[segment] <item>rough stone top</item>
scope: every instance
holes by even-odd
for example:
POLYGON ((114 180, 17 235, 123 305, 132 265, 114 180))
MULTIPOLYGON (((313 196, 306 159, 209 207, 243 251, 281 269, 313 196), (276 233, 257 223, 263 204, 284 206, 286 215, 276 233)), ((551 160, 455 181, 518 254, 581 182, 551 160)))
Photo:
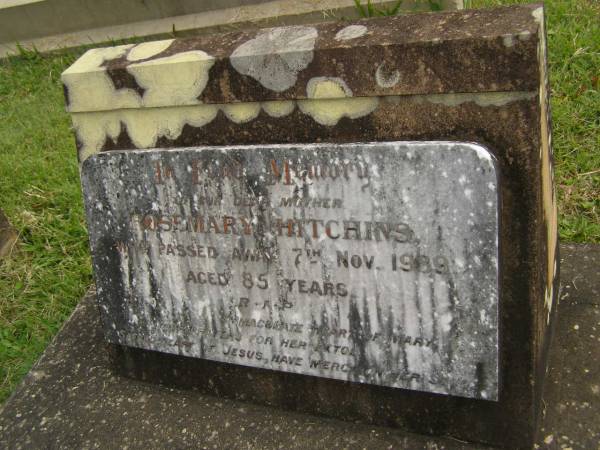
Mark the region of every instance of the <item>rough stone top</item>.
POLYGON ((543 9, 541 5, 525 5, 500 8, 406 15, 388 18, 284 27, 142 43, 89 50, 62 74, 69 112, 104 111, 212 103, 255 102, 296 99, 316 99, 467 92, 535 91, 539 85, 537 48, 543 28, 543 9))

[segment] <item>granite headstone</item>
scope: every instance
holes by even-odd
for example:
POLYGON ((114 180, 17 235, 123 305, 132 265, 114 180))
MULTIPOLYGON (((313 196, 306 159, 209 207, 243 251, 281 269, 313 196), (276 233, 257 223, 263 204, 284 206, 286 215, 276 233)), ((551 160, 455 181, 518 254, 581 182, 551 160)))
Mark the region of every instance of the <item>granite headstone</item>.
POLYGON ((531 5, 325 24, 293 26, 89 50, 63 74, 67 104, 75 128, 101 313, 114 365, 124 375, 151 381, 198 388, 210 393, 307 412, 513 447, 529 447, 534 439, 558 289, 556 202, 553 188, 543 7, 531 5))

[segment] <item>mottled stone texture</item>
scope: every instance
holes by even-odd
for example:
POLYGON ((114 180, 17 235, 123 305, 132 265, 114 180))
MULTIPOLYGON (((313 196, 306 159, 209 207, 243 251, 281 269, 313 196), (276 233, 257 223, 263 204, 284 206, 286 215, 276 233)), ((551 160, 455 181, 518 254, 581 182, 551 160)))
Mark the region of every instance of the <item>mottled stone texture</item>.
POLYGON ((163 43, 140 49, 131 57, 132 45, 90 52, 63 75, 68 103, 73 119, 81 161, 100 151, 140 148, 246 144, 424 140, 475 142, 487 148, 498 161, 500 208, 499 263, 500 274, 499 321, 499 399, 495 402, 408 391, 224 364, 117 346, 112 347, 116 363, 125 373, 144 379, 195 386, 216 394, 343 418, 516 447, 528 447, 533 441, 534 427, 539 418, 541 393, 558 284, 555 195, 553 191, 543 10, 539 5, 421 15, 356 22, 368 29, 342 30, 352 24, 338 23, 214 36, 163 43))
POLYGON ((498 400, 498 214, 497 175, 491 155, 484 149, 469 143, 394 143, 249 146, 218 149, 206 147, 173 150, 105 152, 84 161, 82 176, 96 281, 106 336, 113 343, 218 361, 355 382, 492 400, 498 400))

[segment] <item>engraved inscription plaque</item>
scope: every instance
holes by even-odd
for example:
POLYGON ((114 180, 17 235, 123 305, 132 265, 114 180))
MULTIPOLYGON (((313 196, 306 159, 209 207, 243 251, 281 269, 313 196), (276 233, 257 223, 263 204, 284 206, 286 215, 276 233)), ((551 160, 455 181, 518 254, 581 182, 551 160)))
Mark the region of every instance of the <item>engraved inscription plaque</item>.
POLYGON ((476 144, 440 142, 391 142, 381 143, 240 146, 98 153, 85 161, 81 172, 99 304, 107 340, 118 344, 248 366, 377 385, 493 400, 498 398, 498 184, 494 160, 488 151, 476 144))

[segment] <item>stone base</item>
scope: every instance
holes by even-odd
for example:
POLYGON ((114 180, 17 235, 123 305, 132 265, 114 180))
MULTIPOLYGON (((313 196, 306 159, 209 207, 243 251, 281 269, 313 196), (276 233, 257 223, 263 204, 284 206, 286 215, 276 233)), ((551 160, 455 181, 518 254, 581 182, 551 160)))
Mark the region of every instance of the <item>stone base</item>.
MULTIPOLYGON (((83 300, 55 339, 0 412, 0 448, 123 448, 281 448, 436 448, 457 449, 486 448, 480 445, 470 445, 448 437, 437 438, 406 433, 398 430, 339 421, 201 394, 193 390, 179 390, 125 378, 115 374, 106 350, 93 294, 89 294, 83 300)), ((544 418, 538 433, 538 445, 542 448, 596 448, 600 439, 600 365, 596 364, 600 357, 600 302, 600 270, 596 262, 600 259, 600 246, 584 245, 566 245, 561 248, 562 257, 561 274, 563 284, 554 340, 551 347, 549 371, 544 393, 544 418)), ((435 421, 432 413, 431 432, 435 433, 435 421)))

